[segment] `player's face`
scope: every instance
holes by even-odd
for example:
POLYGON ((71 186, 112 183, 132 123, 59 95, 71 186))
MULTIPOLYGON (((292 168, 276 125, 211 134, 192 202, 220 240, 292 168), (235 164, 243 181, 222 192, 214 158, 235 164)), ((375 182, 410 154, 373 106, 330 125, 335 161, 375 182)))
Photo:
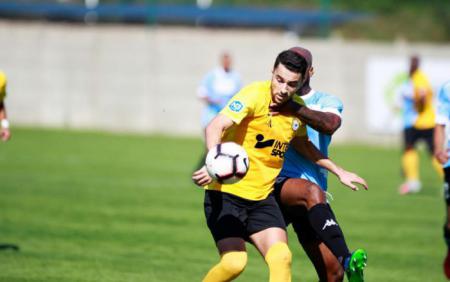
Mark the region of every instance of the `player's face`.
POLYGON ((301 84, 302 78, 300 73, 293 72, 288 69, 281 63, 273 70, 272 77, 271 86, 272 102, 279 105, 285 102, 300 88, 301 84))
POLYGON ((231 69, 232 61, 230 55, 226 54, 223 54, 222 59, 221 57, 221 62, 222 66, 225 71, 229 71, 231 69))
POLYGON ((410 74, 412 74, 418 69, 419 65, 419 58, 415 56, 411 58, 410 63, 410 74))

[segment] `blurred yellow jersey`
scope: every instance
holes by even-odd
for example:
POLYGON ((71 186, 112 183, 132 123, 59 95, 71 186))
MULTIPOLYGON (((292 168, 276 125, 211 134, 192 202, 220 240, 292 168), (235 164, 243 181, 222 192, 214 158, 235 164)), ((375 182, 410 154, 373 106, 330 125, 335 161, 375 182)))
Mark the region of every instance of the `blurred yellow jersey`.
MULTIPOLYGON (((414 124, 414 127, 418 129, 427 129, 435 127, 435 111, 433 105, 433 93, 432 88, 425 74, 418 70, 412 76, 411 80, 412 80, 414 95, 414 100, 417 101, 419 97, 419 92, 425 92, 425 102, 420 107, 416 106, 417 113, 418 115, 414 124)), ((416 101, 416 105, 418 104, 416 101)))
POLYGON ((7 78, 4 72, 0 71, 0 102, 2 102, 6 96, 6 90, 7 78))
POLYGON ((234 184, 222 184, 214 182, 207 186, 206 189, 216 190, 228 193, 250 200, 261 200, 266 198, 272 192, 275 179, 281 170, 285 153, 291 140, 296 136, 306 136, 306 126, 297 118, 280 115, 272 116, 269 112, 269 106, 271 102, 271 96, 270 81, 264 82, 255 82, 244 88, 231 99, 227 105, 220 113, 232 119, 235 124, 225 132, 222 138, 222 142, 232 141, 241 145, 246 151, 249 157, 249 170, 244 178, 240 181, 234 184))

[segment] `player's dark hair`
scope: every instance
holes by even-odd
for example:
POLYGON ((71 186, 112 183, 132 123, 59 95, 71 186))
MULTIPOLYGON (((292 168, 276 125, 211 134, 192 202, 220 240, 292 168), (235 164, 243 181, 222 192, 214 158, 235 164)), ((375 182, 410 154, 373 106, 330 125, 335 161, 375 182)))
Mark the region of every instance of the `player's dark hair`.
POLYGON ((274 64, 274 70, 280 63, 282 64, 289 70, 296 73, 300 73, 304 78, 308 67, 308 65, 305 59, 301 56, 295 52, 290 50, 286 50, 282 52, 277 56, 277 57, 274 64))

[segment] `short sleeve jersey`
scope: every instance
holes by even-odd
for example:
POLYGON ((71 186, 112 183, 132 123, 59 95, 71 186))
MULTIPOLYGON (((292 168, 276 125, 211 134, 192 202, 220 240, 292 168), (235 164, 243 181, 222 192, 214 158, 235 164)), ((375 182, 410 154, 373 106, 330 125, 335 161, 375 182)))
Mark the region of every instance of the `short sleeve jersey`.
MULTIPOLYGON (((446 126, 446 130, 447 148, 448 150, 450 147, 450 81, 447 81, 442 87, 438 95, 437 112, 436 124, 444 125, 446 126)), ((444 164, 444 167, 450 167, 450 159, 448 162, 444 164)))
POLYGON ((232 141, 243 146, 249 157, 249 170, 244 178, 240 181, 234 184, 222 184, 214 182, 207 186, 206 189, 218 190, 223 192, 232 194, 248 200, 264 200, 273 190, 273 184, 282 167, 284 156, 290 141, 296 136, 306 136, 306 127, 299 119, 292 117, 281 115, 272 116, 269 112, 269 106, 271 102, 271 81, 255 82, 244 88, 231 99, 221 113, 233 120, 234 125, 226 131, 222 137, 222 142, 232 141))
POLYGON ((239 91, 242 86, 240 75, 231 69, 228 73, 222 68, 216 68, 208 73, 203 79, 198 90, 198 96, 202 98, 208 98, 216 102, 214 103, 208 104, 203 111, 202 116, 202 126, 205 127, 225 106, 231 98, 239 91))
POLYGON ((434 127, 435 123, 435 112, 433 104, 433 93, 432 88, 425 74, 418 70, 402 85, 400 92, 402 103, 402 113, 405 128, 413 127, 417 129, 429 129, 434 127), (418 99, 420 91, 425 93, 425 101, 423 107, 419 108, 418 99))
MULTIPOLYGON (((296 152, 294 148, 289 148, 286 153, 282 171, 281 171, 280 176, 285 177, 306 179, 320 186, 323 190, 327 190, 327 179, 328 173, 326 169, 322 168, 316 164, 305 158, 296 152)), ((334 96, 325 93, 313 91, 301 97, 308 108, 319 111, 332 113, 341 117, 343 106, 341 100, 334 96)), ((308 137, 313 144, 321 151, 324 156, 328 156, 328 147, 331 141, 331 135, 321 133, 312 128, 307 125, 307 131, 308 137)))

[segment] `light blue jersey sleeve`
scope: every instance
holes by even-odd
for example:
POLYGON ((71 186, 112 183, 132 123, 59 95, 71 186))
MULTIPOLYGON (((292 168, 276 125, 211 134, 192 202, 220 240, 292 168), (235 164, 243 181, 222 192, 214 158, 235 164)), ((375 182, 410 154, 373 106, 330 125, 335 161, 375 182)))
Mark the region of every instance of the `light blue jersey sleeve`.
POLYGON ((242 87, 242 82, 239 74, 235 71, 225 72, 222 68, 217 68, 207 73, 202 80, 198 89, 198 96, 201 98, 206 98, 209 102, 202 112, 202 126, 204 127, 225 107, 228 102, 242 87))
MULTIPOLYGON (((327 179, 328 173, 326 169, 324 169, 300 155, 294 148, 289 147, 285 155, 282 171, 280 173, 280 177, 299 178, 310 181, 316 184, 326 191, 327 189, 327 179)), ((302 97, 307 107, 313 110, 332 113, 341 117, 343 110, 343 105, 340 99, 334 96, 319 92, 313 92, 302 97)), ((311 127, 307 126, 308 137, 313 144, 321 151, 323 155, 328 156, 328 147, 331 141, 331 136, 326 134, 320 133, 311 127)))
MULTIPOLYGON (((447 142, 447 149, 449 149, 450 147, 450 127, 449 129, 450 123, 450 81, 447 81, 442 87, 439 92, 438 97, 437 108, 437 112, 436 123, 441 125, 445 125, 446 136, 447 142)), ((444 164, 444 167, 450 167, 450 159, 448 162, 444 164)))
POLYGON ((335 114, 341 117, 343 110, 343 105, 342 101, 338 98, 334 96, 330 95, 326 95, 322 94, 323 95, 319 102, 321 104, 321 108, 320 110, 324 112, 330 112, 335 114))
POLYGON ((414 126, 417 119, 418 115, 417 111, 415 107, 414 96, 414 87, 411 79, 407 79, 399 89, 398 98, 399 102, 397 104, 401 107, 402 111, 402 116, 403 124, 404 128, 409 128, 414 126))
POLYGON ((450 82, 446 82, 440 90, 438 96, 437 110, 437 114, 436 123, 443 125, 447 124, 448 121, 450 117, 450 82))
MULTIPOLYGON (((216 78, 215 72, 214 70, 209 72, 208 72, 202 80, 198 92, 198 96, 202 98, 207 98, 213 100, 219 100, 218 93, 215 91, 214 86, 216 78)), ((215 108, 216 112, 218 112, 222 109, 220 107, 222 103, 213 103, 207 106, 209 106, 215 108)))

